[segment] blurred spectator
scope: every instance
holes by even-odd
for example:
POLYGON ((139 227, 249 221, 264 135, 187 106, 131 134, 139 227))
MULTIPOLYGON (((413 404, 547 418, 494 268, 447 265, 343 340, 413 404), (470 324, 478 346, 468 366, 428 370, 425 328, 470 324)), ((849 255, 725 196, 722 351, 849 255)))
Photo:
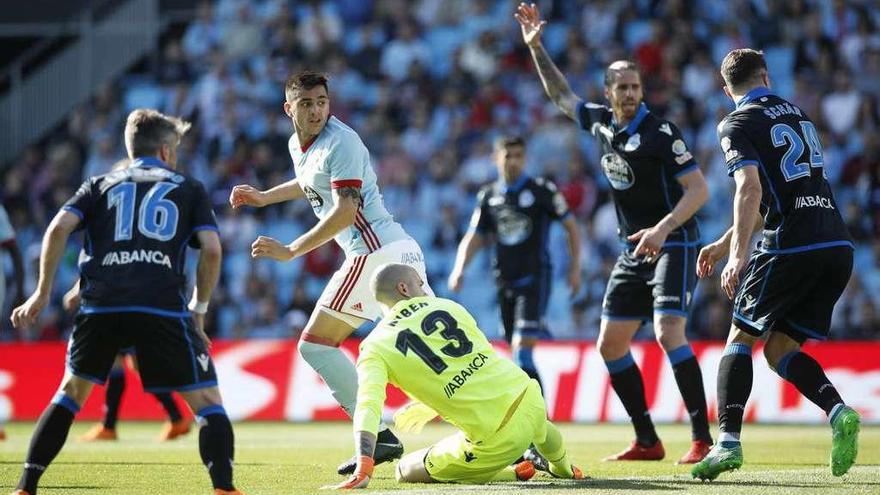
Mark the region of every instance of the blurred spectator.
MULTIPOLYGON (((289 118, 280 111, 287 74, 306 67, 330 72, 331 112, 358 131, 372 154, 388 208, 425 249, 431 281, 445 279, 456 246, 469 217, 477 187, 496 178, 488 144, 498 133, 515 132, 528 138, 530 174, 553 176, 584 228, 584 289, 566 311, 549 315, 562 337, 595 338, 607 276, 617 247, 616 217, 595 143, 547 103, 507 0, 305 0, 199 1, 187 25, 169 28, 147 63, 95 90, 91 100, 77 103, 57 129, 0 169, 0 193, 29 261, 38 254, 43 228, 84 177, 103 172, 124 154, 122 127, 131 105, 152 104, 195 121, 180 150, 181 167, 204 183, 215 206, 225 251, 223 275, 208 321, 208 330, 222 337, 288 337, 301 331, 325 280, 341 262, 339 249, 331 242, 300 260, 270 268, 250 259, 250 244, 257 235, 271 235, 288 242, 315 223, 307 202, 231 211, 226 204, 230 187, 243 181, 268 187, 293 177, 287 143, 292 131, 289 118)), ((851 0, 775 0, 726 2, 721 0, 541 2, 552 21, 543 38, 578 95, 588 101, 603 101, 603 69, 620 57, 638 60, 643 70, 645 97, 651 111, 676 122, 685 135, 709 183, 711 198, 699 215, 704 242, 711 241, 731 224, 732 182, 726 174, 717 139, 716 124, 733 106, 720 90, 717 65, 729 49, 752 45, 765 50, 774 91, 798 104, 815 122, 823 145, 825 170, 857 245, 855 276, 834 314, 834 338, 879 338, 880 274, 880 11, 874 2, 851 0)), ((725 338, 730 322, 730 302, 719 292, 717 276, 699 284, 690 331, 698 338, 725 338)), ((483 328, 498 327, 493 291, 488 286, 463 296, 483 328)), ((60 338, 70 323, 55 301, 39 325, 18 336, 23 339, 60 338)), ((62 263, 59 285, 74 281, 80 241, 73 241, 62 263)), ((28 287, 36 281, 36 267, 28 263, 28 287)), ((565 252, 552 253, 554 264, 563 267, 565 252)), ((565 293, 561 277, 554 292, 565 293)))

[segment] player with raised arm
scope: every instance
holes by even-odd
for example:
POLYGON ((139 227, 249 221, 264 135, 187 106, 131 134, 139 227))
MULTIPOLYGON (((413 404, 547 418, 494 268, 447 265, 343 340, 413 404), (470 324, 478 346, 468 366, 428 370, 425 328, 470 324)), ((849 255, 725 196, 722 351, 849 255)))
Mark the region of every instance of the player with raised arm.
POLYGON ((580 288, 580 241, 577 223, 571 214, 564 198, 553 183, 541 177, 533 178, 525 173, 526 143, 521 137, 502 137, 495 141, 493 158, 498 168, 499 180, 483 187, 478 194, 478 204, 473 214, 469 230, 461 240, 449 282, 450 289, 457 292, 462 284, 464 270, 476 253, 491 242, 495 243, 493 263, 505 339, 510 344, 514 360, 530 377, 541 383, 533 358, 533 349, 538 339, 551 336, 544 321, 550 290, 551 265, 548 249, 548 236, 550 224, 558 219, 565 228, 569 251, 568 282, 573 298, 580 288))
POLYGON ((643 322, 653 320, 656 338, 668 357, 692 425, 692 445, 678 463, 694 463, 703 458, 712 444, 708 423, 705 395, 700 367, 686 338, 685 330, 692 296, 696 283, 695 262, 701 236, 694 215, 708 198, 707 185, 677 126, 653 115, 644 104, 640 74, 632 62, 616 61, 605 71, 605 95, 611 106, 584 102, 577 97, 542 45, 541 34, 546 24, 535 5, 521 3, 515 15, 546 92, 555 105, 566 115, 599 140, 602 151, 601 166, 611 186, 611 193, 616 209, 621 240, 626 246, 619 256, 608 282, 603 307, 598 347, 611 377, 611 384, 633 422, 637 438, 629 448, 605 460, 660 460, 666 455, 649 415, 641 373, 630 352, 631 341, 643 322))
MULTIPOLYGON (((247 205, 259 207, 306 197, 320 221, 314 227, 289 244, 261 235, 252 245, 252 257, 287 261, 302 256, 333 238, 346 253, 346 259, 324 290, 299 341, 299 353, 328 385, 337 401, 349 415, 353 414, 357 391, 357 377, 354 363, 337 347, 358 327, 381 316, 380 308, 369 289, 369 276, 377 266, 391 261, 413 265, 426 279, 424 257, 419 246, 385 209, 367 149, 355 131, 331 115, 327 77, 321 74, 305 70, 290 77, 286 83, 284 111, 291 119, 295 131, 288 142, 296 178, 265 191, 260 191, 249 185, 234 186, 229 201, 234 208, 247 205)), ((379 429, 375 460, 379 463, 401 458, 403 446, 394 434, 382 424, 379 429)), ((352 458, 338 467, 339 474, 353 473, 356 459, 352 458)))
POLYGON ((765 339, 764 355, 771 368, 827 414, 833 433, 830 466, 834 476, 843 476, 855 462, 860 419, 858 413, 846 405, 818 362, 800 350, 806 339, 824 340, 828 336, 833 309, 849 280, 852 271, 854 246, 825 175, 822 146, 816 127, 802 109, 771 92, 769 76, 762 52, 739 48, 728 53, 721 65, 725 93, 736 103, 736 109, 723 119, 717 128, 728 171, 736 183, 732 226, 720 239, 700 250, 697 269, 700 277, 712 276, 718 261, 729 258, 721 274, 721 287, 734 302, 732 327, 718 371, 718 395, 719 441, 704 460, 692 468, 693 477, 713 481, 720 473, 741 467, 743 460, 740 433, 753 378, 752 348, 759 339, 765 339), (750 245, 753 232, 764 229, 758 248, 753 251, 750 245))
POLYGON ((134 347, 139 360, 141 378, 147 392, 177 390, 200 419, 199 451, 211 477, 215 495, 239 495, 232 482, 234 447, 233 429, 222 405, 215 368, 208 352, 210 342, 203 329, 205 313, 220 272, 222 253, 216 222, 207 193, 199 182, 177 171, 177 147, 190 124, 153 110, 137 109, 129 114, 125 130, 126 149, 133 162, 128 168, 88 179, 52 220, 43 239, 38 285, 33 295, 12 313, 12 323, 19 328, 33 323, 50 298, 53 281, 69 236, 77 229, 85 230, 85 256, 80 263, 82 292, 80 309, 69 343, 65 373, 58 392, 41 416, 28 451, 22 476, 13 495, 35 495, 40 477, 63 447, 72 423, 96 383, 104 384, 120 348, 134 347), (194 294, 188 306, 185 297, 185 247, 200 249, 194 294))
MULTIPOLYGON (((16 241, 15 232, 4 207, 0 204, 0 249, 8 251, 12 261, 16 286, 16 290, 13 294, 12 301, 12 307, 16 306, 20 304, 24 301, 24 266, 21 251, 16 241)), ((5 307, 6 280, 2 268, 0 268, 0 314, 5 307)), ((6 434, 2 423, 0 423, 0 441, 6 440, 6 434)), ((3 267, 3 259, 0 255, 0 267, 3 267)))
POLYGON ((422 275, 410 266, 391 263, 378 268, 370 282, 385 317, 361 344, 357 367, 359 389, 354 417, 355 449, 358 461, 355 475, 335 488, 366 488, 373 473, 373 454, 376 441, 376 426, 381 416, 388 382, 394 384, 415 401, 395 415, 396 421, 418 428, 438 415, 458 428, 459 432, 430 447, 405 455, 396 467, 396 479, 402 482, 436 482, 483 483, 493 480, 526 480, 534 476, 534 468, 529 461, 510 466, 532 442, 549 462, 548 472, 557 478, 583 479, 583 472, 569 462, 561 434, 549 420, 539 385, 512 362, 498 355, 466 309, 450 300, 429 296, 422 275))

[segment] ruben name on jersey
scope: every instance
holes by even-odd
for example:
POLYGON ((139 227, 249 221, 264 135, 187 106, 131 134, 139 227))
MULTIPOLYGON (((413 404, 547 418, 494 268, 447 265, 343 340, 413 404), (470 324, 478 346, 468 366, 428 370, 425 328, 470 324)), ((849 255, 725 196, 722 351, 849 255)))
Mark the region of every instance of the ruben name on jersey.
POLYGON ((418 297, 398 302, 361 344, 357 367, 359 380, 357 408, 354 418, 355 431, 375 432, 380 422, 386 384, 392 383, 413 399, 430 407, 448 422, 459 428, 472 440, 487 438, 497 430, 504 414, 529 383, 529 377, 511 361, 498 355, 466 309, 451 300, 433 297, 418 297))

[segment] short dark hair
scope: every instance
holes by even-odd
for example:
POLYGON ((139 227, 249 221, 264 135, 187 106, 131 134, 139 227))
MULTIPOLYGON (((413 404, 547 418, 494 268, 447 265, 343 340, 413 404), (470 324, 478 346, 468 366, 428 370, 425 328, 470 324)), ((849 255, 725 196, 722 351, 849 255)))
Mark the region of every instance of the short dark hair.
POLYGON ((606 68, 604 82, 605 87, 611 87, 617 79, 618 75, 623 72, 630 71, 636 72, 641 77, 636 63, 628 60, 619 60, 612 63, 606 68))
POLYGON ((518 135, 504 135, 495 139, 493 147, 497 151, 509 148, 510 147, 519 146, 525 149, 526 143, 523 137, 518 135))
POLYGON ((726 55, 722 62, 720 71, 726 85, 732 90, 741 89, 745 84, 758 82, 762 73, 767 71, 766 62, 762 51, 746 48, 733 50, 726 55))
POLYGON ((133 110, 128 116, 124 133, 125 137, 125 144, 130 158, 145 156, 152 156, 157 155, 163 144, 177 146, 181 138, 191 127, 190 123, 177 117, 169 116, 155 110, 142 108, 133 110))
POLYGON ((288 102, 295 99, 298 92, 304 90, 309 90, 319 85, 323 86, 329 95, 328 77, 326 74, 309 70, 304 70, 288 77, 285 86, 285 96, 288 102))

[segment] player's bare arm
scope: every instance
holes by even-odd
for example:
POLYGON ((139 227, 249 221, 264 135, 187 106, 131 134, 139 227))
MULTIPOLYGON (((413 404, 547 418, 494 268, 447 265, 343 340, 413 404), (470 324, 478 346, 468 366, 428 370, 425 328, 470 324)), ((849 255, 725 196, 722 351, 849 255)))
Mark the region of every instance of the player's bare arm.
POLYGON ((329 215, 321 220, 310 230, 288 245, 282 243, 270 237, 260 236, 252 245, 252 258, 269 258, 281 261, 289 261, 295 258, 306 254, 327 242, 343 229, 349 227, 354 224, 357 213, 362 204, 362 199, 359 188, 353 187, 344 187, 332 190, 334 206, 329 215))
POLYGON ((477 232, 471 228, 464 236, 459 244, 453 268, 448 279, 448 285, 450 290, 457 292, 461 289, 463 278, 464 270, 472 260, 475 254, 481 250, 486 244, 486 236, 477 232))
POLYGON ((55 216, 48 227, 43 239, 40 258, 38 283, 34 293, 21 305, 14 309, 10 318, 14 327, 19 328, 33 323, 43 308, 48 304, 54 279, 68 239, 80 222, 79 216, 61 209, 55 216))
POLYGON ((541 34, 547 23, 541 19, 538 7, 534 4, 520 3, 514 16, 520 24, 523 38, 530 50, 532 57, 546 93, 557 107, 566 115, 573 120, 577 120, 575 109, 581 101, 573 92, 564 76, 552 60, 541 42, 541 34))
POLYGON ((210 348, 211 342, 204 331, 204 319, 212 293, 218 281, 222 263, 222 248, 218 234, 210 230, 198 231, 197 236, 201 246, 196 274, 196 286, 189 307, 196 324, 196 329, 206 346, 210 348))
POLYGON ((234 187, 231 191, 229 201, 232 208, 237 208, 244 206, 262 207, 277 203, 296 200, 304 197, 304 193, 296 178, 263 191, 261 191, 249 185, 239 185, 234 187))
POLYGON ((578 225, 574 215, 569 215, 561 222, 566 232, 567 244, 569 252, 569 265, 567 281, 573 297, 579 292, 581 285, 580 245, 580 233, 578 225))
POLYGON ((708 187, 704 177, 698 168, 681 176, 678 180, 683 189, 683 195, 670 213, 654 226, 647 229, 643 229, 628 237, 629 241, 638 242, 634 254, 638 256, 646 256, 649 261, 654 260, 660 252, 669 234, 686 222, 708 201, 708 187))
POLYGON ((729 298, 733 299, 739 280, 742 271, 746 265, 749 255, 749 247, 751 238, 754 231, 755 217, 759 215, 762 188, 757 168, 753 166, 747 166, 739 169, 734 172, 736 187, 734 202, 734 222, 728 261, 722 273, 721 280, 722 287, 729 298))

